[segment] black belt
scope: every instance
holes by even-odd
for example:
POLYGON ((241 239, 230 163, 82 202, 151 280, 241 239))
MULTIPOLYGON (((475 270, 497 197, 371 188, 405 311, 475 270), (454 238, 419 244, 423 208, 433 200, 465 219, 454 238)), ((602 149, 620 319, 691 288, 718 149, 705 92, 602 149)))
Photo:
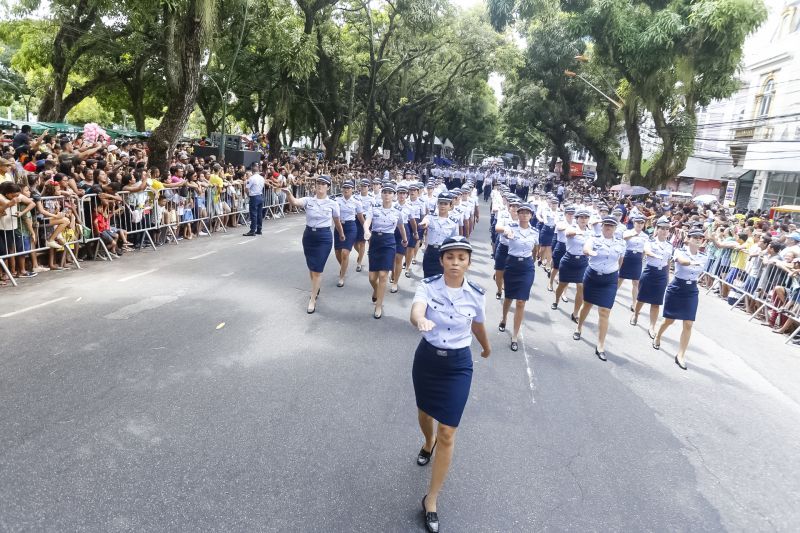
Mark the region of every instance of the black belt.
POLYGON ((434 244, 430 244, 429 242, 428 247, 436 249, 439 249, 441 246, 441 244, 438 245, 434 244))
POLYGON ((331 227, 331 226, 315 228, 315 227, 306 226, 306 228, 310 230, 315 232, 318 231, 326 230, 330 231, 331 227))
POLYGON ((627 250, 626 253, 638 254, 642 254, 643 252, 641 251, 627 250))
POLYGON ((619 272, 619 270, 617 270, 607 273, 602 273, 590 267, 589 269, 597 275, 600 276, 608 276, 613 274, 619 272))
POLYGON ((697 284, 697 280, 687 280, 676 276, 674 279, 676 282, 683 283, 687 285, 693 285, 697 284))
POLYGON ((526 259, 532 259, 532 256, 527 256, 523 257, 519 256, 516 256, 512 254, 508 254, 508 257, 513 257, 517 259, 518 261, 522 261, 526 259))

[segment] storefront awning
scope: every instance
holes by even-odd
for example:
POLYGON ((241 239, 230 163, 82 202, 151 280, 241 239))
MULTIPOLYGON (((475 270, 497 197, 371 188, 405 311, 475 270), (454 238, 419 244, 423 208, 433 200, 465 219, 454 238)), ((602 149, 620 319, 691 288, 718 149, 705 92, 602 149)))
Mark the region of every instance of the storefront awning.
POLYGON ((742 167, 732 167, 720 178, 723 180, 732 180, 747 181, 748 177, 751 181, 756 171, 745 169, 742 167))

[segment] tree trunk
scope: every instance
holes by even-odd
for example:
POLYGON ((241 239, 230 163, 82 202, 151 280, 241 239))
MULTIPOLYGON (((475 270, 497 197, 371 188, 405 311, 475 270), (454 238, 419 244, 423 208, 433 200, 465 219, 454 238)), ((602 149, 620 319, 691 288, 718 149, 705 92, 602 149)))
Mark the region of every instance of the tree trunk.
POLYGON ((269 144, 269 156, 270 160, 275 159, 279 157, 282 146, 280 135, 285 127, 286 123, 284 120, 279 120, 275 119, 272 123, 267 133, 267 137, 269 144))
POLYGON ((190 115, 194 107, 200 85, 201 58, 203 53, 206 33, 204 15, 213 11, 200 4, 214 0, 189 0, 187 9, 181 21, 171 9, 165 19, 166 33, 174 35, 178 29, 183 38, 173 41, 174 45, 165 51, 169 59, 178 60, 178 68, 172 72, 167 68, 167 77, 176 75, 178 79, 172 80, 178 91, 170 91, 167 110, 159 125, 153 132, 148 141, 151 164, 160 168, 163 173, 167 173, 172 152, 187 124, 190 115))
POLYGON ((641 166, 642 162, 642 150, 639 123, 640 113, 637 99, 631 95, 623 108, 624 120, 624 125, 629 147, 629 152, 627 160, 626 169, 622 182, 633 185, 638 184, 642 182, 641 166))

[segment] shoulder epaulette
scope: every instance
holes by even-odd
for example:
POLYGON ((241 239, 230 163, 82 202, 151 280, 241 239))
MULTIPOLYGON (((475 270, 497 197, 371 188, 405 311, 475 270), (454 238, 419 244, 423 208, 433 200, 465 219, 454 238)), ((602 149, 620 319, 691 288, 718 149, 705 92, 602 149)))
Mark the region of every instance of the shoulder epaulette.
POLYGON ((422 281, 427 284, 431 283, 441 278, 442 277, 442 273, 437 275, 426 278, 425 277, 422 281))
POLYGON ((485 289, 479 285, 469 280, 467 280, 467 282, 473 289, 481 294, 485 294, 485 289))

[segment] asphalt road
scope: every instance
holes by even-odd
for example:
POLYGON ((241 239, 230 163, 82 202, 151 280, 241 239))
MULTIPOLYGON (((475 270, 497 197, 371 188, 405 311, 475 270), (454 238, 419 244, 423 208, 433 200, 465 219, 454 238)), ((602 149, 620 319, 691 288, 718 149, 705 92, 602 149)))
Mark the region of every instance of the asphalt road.
MULTIPOLYGON (((316 314, 307 316, 308 278, 300 246, 301 217, 266 222, 264 237, 248 239, 234 232, 143 252, 110 263, 84 263, 84 270, 44 275, 0 294, 0 531, 423 531, 420 508, 430 472, 414 463, 421 442, 411 380, 412 357, 419 337, 407 320, 415 281, 402 278, 400 293, 388 296, 383 319, 373 320, 367 274, 351 271, 345 288, 336 288, 335 259, 330 257, 316 314)), ((592 314, 581 342, 571 340, 570 303, 552 312, 542 269, 538 270, 519 353, 508 350, 509 334, 496 331, 501 309, 494 296, 485 220, 477 230, 472 279, 487 288, 487 322, 494 351, 487 361, 476 355, 471 396, 457 436, 455 460, 439 504, 443 532, 580 531, 796 531, 800 526, 800 389, 800 352, 713 297, 703 296, 685 373, 673 364, 679 328, 668 331, 660 353, 652 350, 644 328, 628 326, 629 288, 625 286, 612 313, 605 364, 593 356, 597 314, 592 314)))

